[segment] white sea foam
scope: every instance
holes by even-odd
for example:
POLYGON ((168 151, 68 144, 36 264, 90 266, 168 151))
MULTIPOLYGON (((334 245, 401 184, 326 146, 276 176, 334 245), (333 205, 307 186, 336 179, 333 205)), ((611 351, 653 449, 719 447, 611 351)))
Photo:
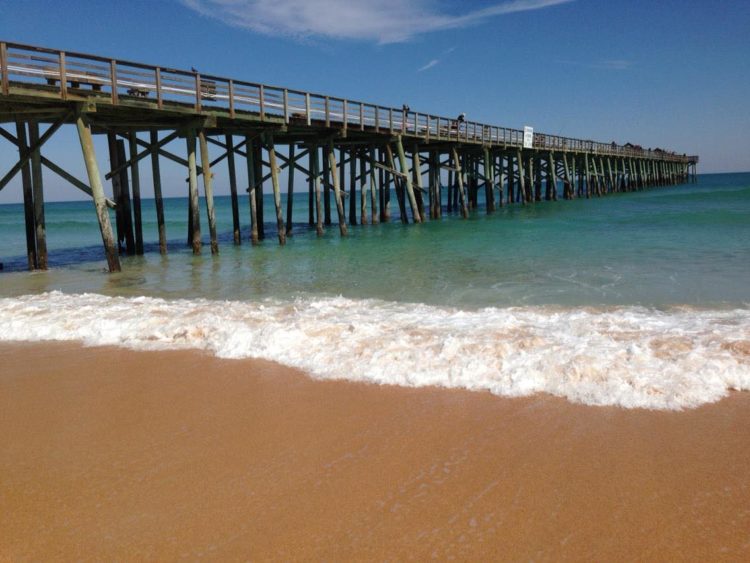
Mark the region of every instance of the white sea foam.
POLYGON ((295 301, 240 302, 109 297, 95 294, 72 295, 55 292, 0 300, 0 341, 75 340, 90 345, 115 345, 144 350, 203 349, 223 358, 263 358, 304 369, 315 377, 412 386, 430 385, 488 391, 502 396, 520 396, 544 392, 585 404, 670 409, 692 407, 720 399, 731 389, 750 390, 750 310, 699 310, 684 308, 663 311, 634 307, 598 309, 566 309, 546 307, 494 308, 471 311, 410 304, 340 298, 299 299, 295 301))

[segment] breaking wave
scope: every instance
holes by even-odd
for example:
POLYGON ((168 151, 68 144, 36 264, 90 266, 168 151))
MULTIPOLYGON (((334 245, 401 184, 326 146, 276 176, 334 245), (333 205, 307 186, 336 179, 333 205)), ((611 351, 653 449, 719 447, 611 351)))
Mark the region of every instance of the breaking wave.
POLYGON ((639 307, 593 308, 526 307, 520 308, 490 308, 469 311, 424 305, 342 298, 301 298, 291 301, 269 300, 257 302, 110 297, 96 294, 48 293, 0 300, 0 341, 80 341, 88 345, 115 345, 140 350, 200 349, 222 358, 263 358, 302 369, 316 377, 408 386, 436 386, 489 391, 500 396, 523 396, 538 393, 548 393, 588 405, 616 405, 628 408, 681 409, 719 400, 731 390, 750 390, 750 309, 706 310, 679 307, 664 311, 639 307))

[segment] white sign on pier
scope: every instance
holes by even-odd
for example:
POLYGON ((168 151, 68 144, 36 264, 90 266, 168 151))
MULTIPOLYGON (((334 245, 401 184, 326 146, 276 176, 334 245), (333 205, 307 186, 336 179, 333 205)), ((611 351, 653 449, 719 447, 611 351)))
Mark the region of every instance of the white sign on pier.
POLYGON ((525 125, 524 129, 523 144, 523 148, 528 149, 533 148, 533 128, 525 125))

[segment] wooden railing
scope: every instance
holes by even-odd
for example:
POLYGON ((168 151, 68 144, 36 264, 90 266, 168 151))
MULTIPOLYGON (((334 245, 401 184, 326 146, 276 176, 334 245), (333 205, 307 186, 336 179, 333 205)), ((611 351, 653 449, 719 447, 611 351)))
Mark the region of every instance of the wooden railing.
MULTIPOLYGON (((121 102, 150 101, 162 109, 166 103, 192 106, 196 112, 218 109, 228 111, 231 119, 241 112, 256 114, 261 121, 282 119, 285 124, 310 125, 315 124, 337 129, 408 135, 426 140, 442 140, 522 148, 524 131, 412 111, 406 108, 397 109, 364 102, 232 79, 196 72, 156 66, 68 51, 63 51, 9 42, 0 42, 0 94, 9 95, 11 86, 30 85, 56 93, 64 101, 72 91, 78 95, 90 91, 118 106, 121 102)), ((540 150, 583 152, 601 155, 635 158, 653 158, 672 161, 697 162, 698 156, 679 155, 671 152, 535 133, 533 147, 540 150)))

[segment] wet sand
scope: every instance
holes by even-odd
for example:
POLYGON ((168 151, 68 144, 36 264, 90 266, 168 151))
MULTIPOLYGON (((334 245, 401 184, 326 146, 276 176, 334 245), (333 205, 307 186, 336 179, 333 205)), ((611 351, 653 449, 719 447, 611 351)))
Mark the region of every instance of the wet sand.
POLYGON ((736 393, 721 402, 681 413, 585 407, 547 396, 516 399, 499 398, 488 394, 428 388, 413 389, 315 381, 293 370, 263 361, 224 361, 196 352, 135 352, 111 348, 84 348, 69 344, 2 344, 0 356, 0 560, 113 559, 325 559, 329 560, 430 558, 541 560, 750 560, 750 393, 736 393))

